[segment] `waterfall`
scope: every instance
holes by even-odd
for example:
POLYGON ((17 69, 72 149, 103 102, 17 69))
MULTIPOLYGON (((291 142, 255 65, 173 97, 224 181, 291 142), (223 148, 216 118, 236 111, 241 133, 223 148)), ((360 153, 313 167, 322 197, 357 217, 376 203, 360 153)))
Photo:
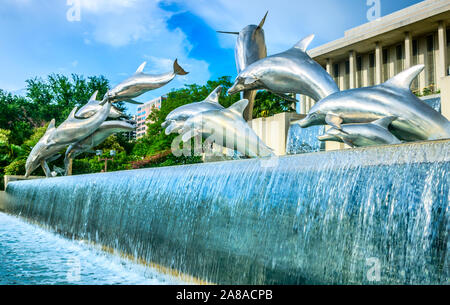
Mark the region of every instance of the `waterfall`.
POLYGON ((302 128, 297 124, 295 124, 290 126, 288 133, 286 148, 287 155, 298 154, 320 151, 325 149, 325 143, 318 140, 317 137, 325 133, 325 126, 314 126, 307 128, 302 128))
POLYGON ((68 237, 83 239, 112 248, 140 259, 174 269, 209 282, 233 284, 449 284, 449 197, 450 141, 433 141, 328 152, 310 153, 264 160, 254 159, 54 178, 13 182, 9 184, 6 191, 10 199, 6 206, 6 211, 40 223, 68 237))

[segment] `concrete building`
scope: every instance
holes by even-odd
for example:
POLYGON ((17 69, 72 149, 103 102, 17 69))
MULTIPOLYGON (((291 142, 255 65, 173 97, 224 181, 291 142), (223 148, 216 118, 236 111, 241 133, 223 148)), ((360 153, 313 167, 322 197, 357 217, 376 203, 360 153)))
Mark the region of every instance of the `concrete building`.
POLYGON ((154 108, 160 109, 163 101, 167 98, 164 97, 159 97, 157 98, 149 101, 139 106, 138 105, 136 116, 135 114, 136 122, 136 139, 138 139, 142 137, 146 134, 147 128, 146 121, 149 115, 150 115, 154 108))
MULTIPOLYGON (((425 64, 425 69, 411 87, 418 94, 439 92, 441 79, 449 74, 450 50, 448 37, 450 28, 450 0, 427 0, 368 23, 346 31, 344 37, 316 48, 309 51, 310 56, 327 70, 333 77, 341 90, 370 86, 382 83, 405 69, 417 64, 425 64)), ((306 99, 305 107, 309 106, 308 103, 315 103, 306 99)))
MULTIPOLYGON (((344 37, 308 51, 309 55, 323 67, 334 79, 341 90, 370 86, 382 83, 405 69, 417 64, 425 64, 425 69, 413 83, 412 90, 419 95, 426 95, 437 93, 441 95, 441 111, 443 115, 450 119, 450 78, 449 74, 450 54, 450 30, 450 0, 427 0, 344 32, 344 37)), ((306 114, 316 101, 304 96, 300 96, 300 102, 296 110, 301 114, 306 114)), ((267 144, 282 155, 283 147, 265 137, 261 130, 255 129, 258 135, 267 140, 267 144)), ((325 150, 343 149, 345 145, 335 142, 327 142, 325 150)), ((284 126, 282 121, 279 126, 284 126)), ((278 133, 283 134, 283 129, 278 133)))

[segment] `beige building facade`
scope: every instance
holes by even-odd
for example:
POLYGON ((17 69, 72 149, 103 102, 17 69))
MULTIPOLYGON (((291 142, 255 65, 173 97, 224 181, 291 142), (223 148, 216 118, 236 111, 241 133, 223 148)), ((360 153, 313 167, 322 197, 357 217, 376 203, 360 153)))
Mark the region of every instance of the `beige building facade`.
MULTIPOLYGON (((311 57, 325 68, 334 79, 341 90, 377 85, 387 80, 402 71, 414 65, 425 64, 425 69, 413 83, 412 90, 419 95, 426 95, 440 92, 442 79, 449 74, 450 52, 450 42, 447 38, 450 34, 450 0, 427 0, 368 23, 346 31, 344 37, 313 49, 308 52, 311 57)), ((309 97, 301 96, 300 113, 307 113, 315 102, 309 97)))

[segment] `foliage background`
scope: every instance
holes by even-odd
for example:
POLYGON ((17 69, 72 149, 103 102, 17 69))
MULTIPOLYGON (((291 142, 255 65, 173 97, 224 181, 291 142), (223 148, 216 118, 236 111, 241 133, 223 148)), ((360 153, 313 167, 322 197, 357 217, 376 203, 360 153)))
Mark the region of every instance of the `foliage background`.
MULTIPOLYGON (((0 189, 3 189, 3 175, 23 175, 25 171, 25 165, 26 159, 32 148, 44 134, 49 122, 55 117, 57 127, 65 120, 74 107, 81 107, 88 101, 94 91, 98 90, 98 100, 109 90, 109 81, 103 76, 91 76, 86 78, 79 75, 73 74, 69 77, 61 74, 51 74, 46 79, 34 78, 26 81, 26 96, 14 95, 0 89, 0 189)), ((229 76, 225 76, 209 81, 205 85, 192 84, 186 85, 182 88, 169 92, 160 109, 153 109, 147 120, 148 131, 144 137, 136 141, 130 141, 125 134, 117 134, 110 137, 103 143, 94 149, 101 149, 104 153, 102 157, 109 157, 109 151, 114 149, 117 153, 113 161, 108 161, 108 171, 114 171, 150 167, 168 166, 201 162, 201 158, 197 156, 189 157, 176 157, 170 153, 171 144, 176 135, 166 135, 161 127, 168 113, 182 105, 203 100, 219 85, 224 86, 219 101, 224 107, 228 107, 240 99, 239 95, 230 96, 225 93, 232 84, 229 76)), ((253 116, 254 118, 267 116, 286 111, 293 111, 289 103, 266 91, 262 91, 257 93, 253 116)), ((104 161, 99 161, 99 157, 93 154, 86 153, 79 156, 73 163, 73 174, 84 174, 100 172, 104 167, 104 161)), ((52 170, 56 167, 64 168, 62 157, 49 165, 52 170)), ((116 102, 115 106, 121 110, 126 112, 126 104, 116 102)), ((44 175, 42 169, 38 168, 32 175, 44 175)), ((61 151, 63 157, 65 152, 61 151)))

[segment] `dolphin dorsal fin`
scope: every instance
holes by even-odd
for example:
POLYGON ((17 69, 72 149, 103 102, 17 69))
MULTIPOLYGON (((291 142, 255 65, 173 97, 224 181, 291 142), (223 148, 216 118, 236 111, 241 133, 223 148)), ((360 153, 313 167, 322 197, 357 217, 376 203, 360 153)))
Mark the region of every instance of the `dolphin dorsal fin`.
POLYGON ((395 120, 399 117, 393 116, 386 116, 388 117, 384 117, 373 122, 371 123, 377 125, 386 129, 388 129, 389 125, 395 120))
POLYGON ((96 90, 90 98, 89 100, 96 100, 98 94, 98 90, 96 90))
POLYGON ((220 86, 219 86, 213 90, 205 100, 212 103, 219 103, 219 100, 220 94, 223 88, 221 84, 220 86))
POLYGON ((266 18, 268 14, 268 11, 267 11, 263 18, 257 27, 257 29, 262 29, 264 25, 266 18))
POLYGON ((135 74, 142 73, 147 63, 145 60, 138 68, 135 73, 135 74))
POLYGON ((243 99, 239 101, 230 106, 228 109, 230 111, 241 116, 243 116, 243 113, 246 108, 248 104, 248 100, 247 99, 243 99))
POLYGON ((294 47, 295 48, 299 49, 304 52, 306 52, 307 49, 310 44, 316 35, 312 34, 308 36, 299 41, 294 47))
POLYGON ((49 124, 47 128, 45 133, 47 133, 54 129, 55 129, 55 119, 52 119, 49 124))
POLYGON ((409 90, 411 85, 413 81, 423 70, 425 66, 421 64, 412 67, 396 75, 387 81, 386 80, 385 85, 401 88, 409 90))
POLYGON ((78 107, 77 105, 71 112, 68 118, 69 119, 75 119, 75 115, 77 111, 78 107))

